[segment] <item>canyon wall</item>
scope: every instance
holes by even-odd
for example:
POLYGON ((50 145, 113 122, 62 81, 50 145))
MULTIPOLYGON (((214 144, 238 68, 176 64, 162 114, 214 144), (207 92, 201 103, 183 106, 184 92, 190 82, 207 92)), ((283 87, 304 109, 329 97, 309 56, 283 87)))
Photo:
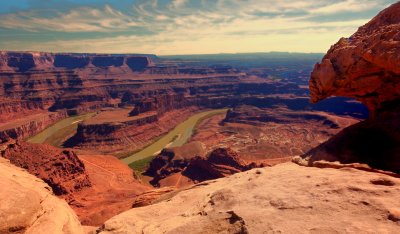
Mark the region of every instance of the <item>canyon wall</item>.
MULTIPOLYGON (((63 111, 53 112, 34 114, 25 118, 20 119, 13 123, 10 119, 10 124, 6 123, 2 124, 0 122, 0 142, 5 141, 11 138, 16 140, 19 139, 25 139, 38 133, 54 123, 68 117, 67 112, 63 111)), ((22 114, 25 112, 27 111, 23 111, 22 114)))
MULTIPOLYGON (((179 66, 172 64, 165 65, 156 63, 158 59, 153 55, 126 55, 46 53, 32 52, 0 52, 0 104, 4 107, 0 112, 0 121, 9 122, 38 113, 65 111, 70 115, 74 115, 100 111, 104 108, 131 108, 130 116, 137 116, 136 120, 128 122, 124 121, 122 125, 118 123, 92 124, 83 123, 79 126, 77 135, 68 142, 67 146, 76 146, 88 149, 92 143, 92 149, 98 146, 107 147, 111 150, 115 145, 120 144, 117 148, 122 149, 130 142, 135 142, 137 148, 148 143, 150 138, 142 136, 133 137, 122 137, 121 129, 129 126, 130 135, 141 135, 136 131, 144 129, 145 124, 149 125, 159 121, 164 114, 172 111, 176 111, 161 120, 165 121, 169 117, 178 116, 180 111, 183 120, 186 116, 185 108, 192 109, 219 108, 232 107, 238 104, 244 104, 261 106, 286 105, 300 109, 305 107, 309 108, 306 89, 299 87, 295 82, 279 82, 248 75, 233 68, 213 66, 203 67, 179 66), (156 112, 156 116, 150 116, 150 112, 156 112), (109 137, 105 137, 105 132, 109 133, 109 137), (126 140, 118 140, 119 137, 126 140), (126 143, 116 143, 122 141, 126 143)), ((35 132, 27 132, 27 126, 31 129, 39 129, 38 125, 45 127, 52 123, 29 123, 19 124, 18 129, 14 127, 6 129, 8 134, 15 138, 22 135, 26 137, 30 136, 35 132)), ((164 131, 157 127, 149 136, 153 137, 161 135, 164 131)), ((337 110, 345 114, 350 108, 344 107, 345 111, 337 110)), ((175 125, 161 128, 165 131, 175 125)), ((355 105, 350 103, 341 103, 345 106, 355 105)), ((175 120, 167 120, 169 124, 175 120)))
POLYGON ((47 145, 31 144, 23 142, 8 142, 1 145, 2 149, 0 152, 0 156, 10 160, 11 163, 17 166, 25 169, 30 173, 45 181, 52 189, 53 193, 57 195, 70 195, 92 185, 85 170, 85 166, 75 153, 71 151, 58 149, 47 145))

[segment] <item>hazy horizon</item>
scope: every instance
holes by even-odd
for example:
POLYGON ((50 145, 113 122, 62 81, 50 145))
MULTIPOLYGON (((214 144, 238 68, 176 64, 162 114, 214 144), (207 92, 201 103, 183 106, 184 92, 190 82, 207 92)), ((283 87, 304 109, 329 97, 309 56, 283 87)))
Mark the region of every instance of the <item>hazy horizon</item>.
POLYGON ((355 0, 308 0, 283 1, 259 0, 147 0, 128 1, 94 0, 67 0, 63 1, 47 0, 15 0, 3 3, 0 12, 0 50, 89 53, 127 54, 131 53, 152 54, 163 56, 176 55, 194 55, 279 52, 300 53, 324 53, 341 37, 348 37, 380 11, 396 1, 388 0, 363 1, 355 0))

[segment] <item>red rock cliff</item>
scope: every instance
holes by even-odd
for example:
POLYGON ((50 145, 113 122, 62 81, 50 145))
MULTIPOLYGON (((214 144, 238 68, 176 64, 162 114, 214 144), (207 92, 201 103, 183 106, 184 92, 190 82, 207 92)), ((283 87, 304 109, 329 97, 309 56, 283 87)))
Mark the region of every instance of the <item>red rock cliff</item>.
POLYGON ((393 5, 379 14, 348 39, 343 38, 330 49, 320 64, 316 65, 311 77, 310 86, 312 101, 316 102, 333 95, 352 97, 363 102, 369 108, 372 118, 347 128, 320 146, 312 150, 302 157, 307 159, 309 164, 314 165, 314 162, 322 160, 329 161, 338 161, 342 163, 362 163, 367 164, 371 167, 400 173, 400 39, 400 2, 393 5))
POLYGON ((311 76, 310 87, 312 102, 317 102, 331 96, 343 96, 356 98, 369 107, 372 115, 374 115, 376 110, 382 107, 383 104, 400 98, 400 3, 396 3, 379 14, 368 23, 360 28, 356 33, 349 38, 341 38, 338 43, 331 47, 327 54, 323 59, 321 63, 317 64, 311 76))

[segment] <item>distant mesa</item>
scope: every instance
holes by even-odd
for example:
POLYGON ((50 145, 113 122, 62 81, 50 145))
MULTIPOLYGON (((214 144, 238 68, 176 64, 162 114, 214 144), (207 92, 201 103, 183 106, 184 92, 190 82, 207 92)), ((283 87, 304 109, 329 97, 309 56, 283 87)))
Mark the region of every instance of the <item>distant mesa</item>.
POLYGON ((149 67, 154 66, 152 58, 156 56, 138 55, 119 55, 97 54, 54 53, 34 52, 2 52, 0 55, 0 70, 5 71, 26 72, 32 70, 65 69, 83 69, 91 66, 101 68, 122 67, 124 66, 134 72, 142 72, 149 67))

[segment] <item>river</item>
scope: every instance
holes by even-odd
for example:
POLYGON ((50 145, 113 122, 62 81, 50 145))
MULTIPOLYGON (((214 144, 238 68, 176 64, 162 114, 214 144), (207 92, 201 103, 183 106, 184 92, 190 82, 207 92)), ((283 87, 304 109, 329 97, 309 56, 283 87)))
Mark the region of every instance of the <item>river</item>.
POLYGON ((48 127, 41 132, 27 139, 27 142, 34 143, 43 143, 51 145, 58 147, 62 147, 62 143, 65 141, 68 136, 72 136, 77 131, 78 123, 83 121, 94 116, 97 113, 90 113, 84 115, 74 116, 64 119, 48 127))
POLYGON ((153 143, 149 145, 140 151, 121 160, 128 165, 136 161, 151 157, 159 153, 163 148, 168 147, 172 147, 181 146, 187 142, 190 138, 196 125, 203 120, 212 116, 225 113, 227 112, 227 109, 216 109, 218 110, 213 110, 201 112, 193 115, 183 122, 178 125, 172 130, 153 143))
MULTIPOLYGON (((178 125, 172 130, 141 150, 127 157, 121 159, 124 163, 129 165, 137 161, 149 158, 159 153, 163 148, 181 146, 189 140, 193 133, 193 131, 197 124, 203 120, 211 117, 215 115, 226 113, 228 109, 218 109, 214 110, 210 110, 197 113, 191 116, 186 120, 178 125)), ((94 116, 97 113, 91 113, 84 115, 70 117, 60 121, 47 128, 43 131, 27 140, 29 143, 46 143, 58 147, 62 147, 62 144, 67 137, 73 135, 76 131, 78 123, 94 116)))

